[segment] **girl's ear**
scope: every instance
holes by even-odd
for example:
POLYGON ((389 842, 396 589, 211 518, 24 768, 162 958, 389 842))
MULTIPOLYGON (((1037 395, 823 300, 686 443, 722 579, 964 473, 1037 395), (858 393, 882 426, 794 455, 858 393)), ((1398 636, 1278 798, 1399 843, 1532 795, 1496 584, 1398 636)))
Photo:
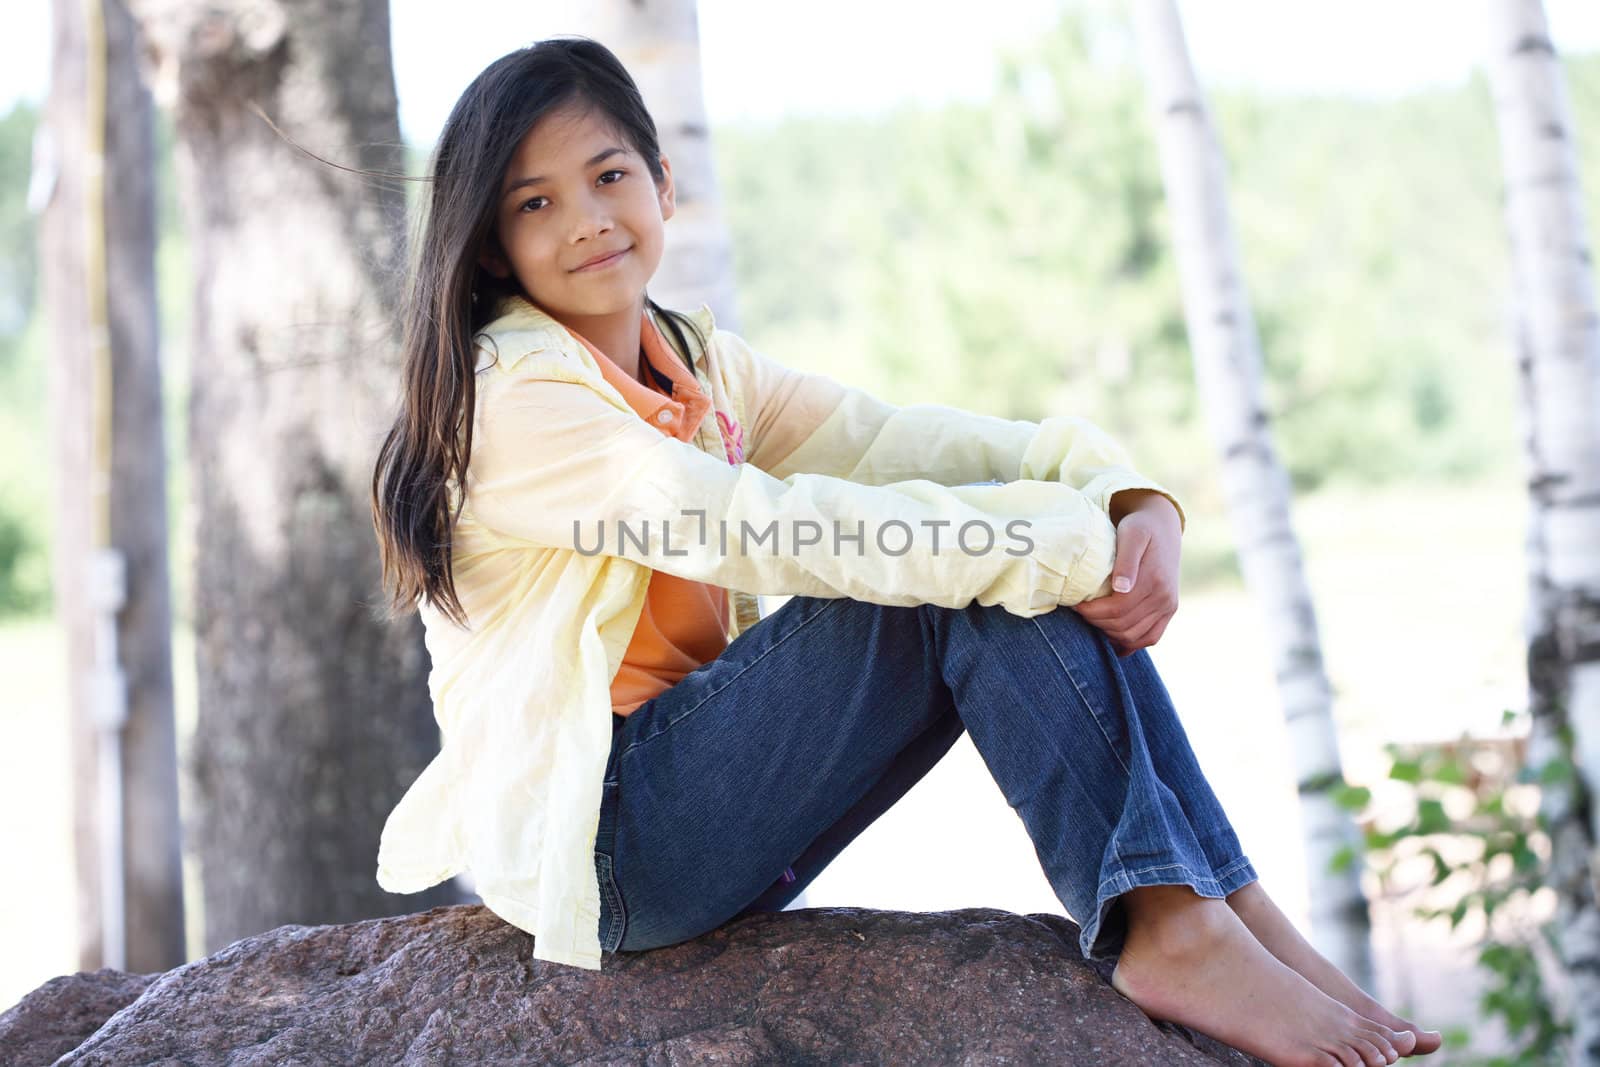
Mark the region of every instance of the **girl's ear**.
POLYGON ((510 270, 504 259, 498 252, 491 249, 487 249, 478 256, 478 265, 496 278, 505 279, 509 276, 510 270))
POLYGON ((663 171, 663 178, 658 188, 658 195, 663 221, 668 220, 673 216, 675 209, 675 188, 671 171, 670 161, 665 153, 659 155, 659 161, 663 171))

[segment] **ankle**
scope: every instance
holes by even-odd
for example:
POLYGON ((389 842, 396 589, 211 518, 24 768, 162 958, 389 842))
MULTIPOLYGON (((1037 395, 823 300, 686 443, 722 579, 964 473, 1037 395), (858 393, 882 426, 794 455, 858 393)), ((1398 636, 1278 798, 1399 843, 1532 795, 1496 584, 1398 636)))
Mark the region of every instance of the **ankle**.
POLYGON ((1212 950, 1233 932, 1239 921, 1225 901, 1200 896, 1187 886, 1159 886, 1136 889, 1123 897, 1127 911, 1128 941, 1137 944, 1143 953, 1151 953, 1162 958, 1175 961, 1194 958, 1212 950))

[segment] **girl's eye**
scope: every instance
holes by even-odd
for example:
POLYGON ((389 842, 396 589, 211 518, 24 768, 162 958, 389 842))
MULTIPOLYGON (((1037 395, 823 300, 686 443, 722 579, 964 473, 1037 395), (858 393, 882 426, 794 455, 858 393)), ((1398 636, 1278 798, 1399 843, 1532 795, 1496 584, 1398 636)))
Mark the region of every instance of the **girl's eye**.
MULTIPOLYGON (((600 176, 601 184, 613 184, 615 180, 619 180, 626 172, 619 169, 615 169, 604 172, 600 176), (614 175, 616 177, 610 181, 603 180, 614 175)), ((543 196, 531 198, 520 205, 519 212, 530 212, 539 210, 538 202, 546 200, 543 196)))

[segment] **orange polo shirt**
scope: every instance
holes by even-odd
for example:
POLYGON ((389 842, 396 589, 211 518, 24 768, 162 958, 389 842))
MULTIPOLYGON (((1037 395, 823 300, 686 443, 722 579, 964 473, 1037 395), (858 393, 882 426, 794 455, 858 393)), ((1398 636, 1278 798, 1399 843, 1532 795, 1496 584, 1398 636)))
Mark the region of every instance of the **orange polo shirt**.
MULTIPOLYGON (((644 608, 610 689, 613 713, 624 716, 676 683, 693 670, 716 657, 728 645, 729 601, 725 588, 686 579, 655 569, 648 583, 644 608)), ((640 417, 663 433, 689 442, 712 405, 691 372, 662 337, 646 311, 641 322, 641 357, 651 385, 647 387, 618 368, 612 360, 585 338, 574 333, 596 359, 602 374, 640 417)))

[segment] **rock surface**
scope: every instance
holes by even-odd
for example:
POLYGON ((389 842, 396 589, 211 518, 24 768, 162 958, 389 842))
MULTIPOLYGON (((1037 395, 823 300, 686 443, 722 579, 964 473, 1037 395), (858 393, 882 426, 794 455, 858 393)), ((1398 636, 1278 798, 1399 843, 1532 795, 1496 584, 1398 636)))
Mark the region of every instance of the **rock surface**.
POLYGON ((99 1029, 115 1013, 139 998, 161 974, 136 975, 109 969, 57 977, 40 986, 0 1016, 0 1066, 23 1067, 52 1063, 60 1056, 72 1051, 99 1029))
POLYGON ((1090 965, 1077 953, 1078 928, 1062 917, 977 909, 922 914, 842 907, 747 915, 690 942, 648 952, 607 955, 599 973, 532 959, 532 938, 474 904, 336 926, 287 926, 237 942, 207 958, 154 977, 101 972, 54 979, 0 1018, 18 1034, 57 1032, 57 1045, 31 1044, 40 1055, 6 1062, 70 1065, 182 1064, 278 1065, 301 1064, 1051 1064, 1137 1067, 1230 1064, 1246 1067, 1261 1062, 1179 1027, 1156 1024, 1108 985, 1109 965, 1090 965))

